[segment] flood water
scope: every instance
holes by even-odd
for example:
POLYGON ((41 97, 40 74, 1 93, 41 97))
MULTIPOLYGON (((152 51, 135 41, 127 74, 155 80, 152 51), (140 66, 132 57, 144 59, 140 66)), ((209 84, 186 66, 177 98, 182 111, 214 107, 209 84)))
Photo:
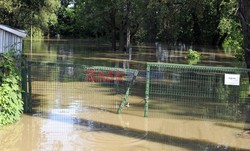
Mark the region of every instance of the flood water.
MULTIPOLYGON (((18 122, 12 125, 0 128, 0 150, 35 151, 45 150, 62 151, 102 151, 119 150, 123 151, 132 150, 144 151, 167 150, 250 150, 250 138, 240 136, 245 125, 243 115, 232 117, 228 112, 221 109, 219 105, 211 106, 217 108, 212 111, 217 113, 211 113, 210 108, 199 105, 192 99, 184 98, 184 102, 177 102, 171 101, 177 98, 159 98, 155 94, 150 107, 148 119, 143 117, 144 109, 144 102, 145 82, 139 82, 135 84, 132 94, 129 98, 130 103, 129 107, 125 107, 120 115, 116 114, 117 110, 126 90, 126 83, 90 83, 78 79, 78 75, 81 75, 81 65, 101 66, 116 67, 130 69, 145 70, 146 62, 165 62, 187 64, 186 51, 190 47, 183 45, 174 46, 163 45, 163 50, 160 54, 157 52, 154 44, 145 44, 134 47, 132 53, 119 52, 114 52, 110 51, 110 45, 105 43, 92 42, 79 40, 49 40, 51 41, 34 42, 31 51, 29 42, 25 41, 24 49, 27 56, 27 60, 37 62, 47 62, 77 64, 79 67, 67 67, 32 65, 32 88, 33 110, 32 114, 24 114, 18 122), (242 119, 235 119, 238 117, 242 117, 242 119), (204 109, 207 112, 203 114, 204 109)), ((239 66, 239 64, 234 62, 233 55, 229 52, 214 48, 202 47, 195 48, 202 52, 202 60, 197 65, 220 66, 239 66)), ((229 111, 235 111, 234 105, 229 111)))
POLYGON ((110 44, 106 43, 78 40, 52 40, 48 41, 39 41, 33 42, 32 49, 29 41, 25 41, 25 51, 28 55, 28 60, 37 61, 54 62, 58 62, 80 64, 90 64, 88 63, 99 65, 116 67, 138 69, 142 69, 144 70, 146 62, 163 62, 183 64, 188 64, 188 60, 185 58, 187 53, 187 49, 193 49, 201 52, 202 58, 198 65, 219 66, 227 66, 231 67, 238 66, 241 64, 234 61, 233 52, 231 51, 225 51, 218 48, 207 46, 190 46, 183 44, 176 45, 174 46, 166 44, 161 44, 161 52, 156 52, 156 44, 140 44, 133 46, 132 52, 125 53, 120 51, 116 52, 111 51, 110 44))

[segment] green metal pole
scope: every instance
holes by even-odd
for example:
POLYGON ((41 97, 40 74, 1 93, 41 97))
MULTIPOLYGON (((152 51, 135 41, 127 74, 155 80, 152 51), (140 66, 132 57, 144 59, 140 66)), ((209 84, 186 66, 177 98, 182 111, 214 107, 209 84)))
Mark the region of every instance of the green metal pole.
POLYGON ((148 108, 149 101, 149 97, 150 85, 150 66, 151 65, 147 64, 146 75, 146 85, 145 98, 145 102, 144 113, 144 117, 148 117, 148 110, 149 106, 148 108))
POLYGON ((31 71, 31 64, 28 63, 28 82, 29 94, 28 98, 29 96, 28 103, 28 112, 31 113, 32 111, 32 86, 31 71))
POLYGON ((23 56, 23 61, 21 65, 21 69, 22 83, 22 88, 23 90, 22 95, 23 103, 24 113, 27 113, 28 112, 28 108, 27 93, 27 70, 26 61, 24 57, 23 56))
POLYGON ((122 102, 121 103, 117 111, 117 114, 120 114, 125 105, 125 104, 128 100, 128 98, 130 94, 130 90, 132 86, 136 80, 138 73, 138 71, 135 71, 133 75, 132 81, 130 83, 127 90, 122 102))
POLYGON ((126 101, 127 102, 129 94, 130 94, 130 86, 127 90, 122 102, 121 103, 118 110, 117 109, 117 114, 120 114, 125 105, 126 101))

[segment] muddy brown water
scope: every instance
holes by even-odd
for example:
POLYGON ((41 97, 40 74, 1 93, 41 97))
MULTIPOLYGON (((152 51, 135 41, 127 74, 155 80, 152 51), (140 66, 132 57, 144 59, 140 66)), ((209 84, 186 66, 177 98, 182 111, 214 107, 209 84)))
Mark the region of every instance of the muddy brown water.
MULTIPOLYGON (((59 80, 47 79, 39 80, 39 73, 36 78, 32 81, 33 93, 33 114, 24 114, 18 122, 12 125, 0 128, 0 150, 7 151, 38 151, 42 150, 65 151, 100 151, 121 150, 121 151, 134 150, 138 151, 161 150, 250 150, 250 140, 239 135, 242 131, 244 124, 243 120, 238 122, 218 119, 204 118, 189 113, 194 110, 198 113, 200 112, 198 108, 194 108, 168 102, 160 104, 161 108, 151 108, 147 119, 143 117, 143 95, 134 95, 130 96, 130 107, 125 107, 121 115, 117 115, 116 111, 123 96, 113 92, 112 87, 105 87, 99 84, 76 81, 72 81, 64 82, 59 80)), ((180 47, 164 57, 159 59, 155 53, 154 45, 144 45, 140 47, 136 47, 132 54, 131 61, 124 52, 110 52, 108 44, 100 44, 83 41, 53 41, 35 42, 31 53, 28 42, 25 43, 25 51, 29 60, 35 61, 56 62, 64 62, 78 64, 86 64, 101 65, 117 67, 128 67, 143 70, 146 61, 157 62, 165 62, 188 63, 184 57, 186 52, 179 52, 180 47)), ((205 65, 222 66, 235 66, 232 60, 232 54, 219 50, 201 48, 204 58, 199 64, 205 65)), ((134 91, 140 91, 140 89, 134 89, 134 91)), ((156 99, 155 102, 160 101, 156 99)))

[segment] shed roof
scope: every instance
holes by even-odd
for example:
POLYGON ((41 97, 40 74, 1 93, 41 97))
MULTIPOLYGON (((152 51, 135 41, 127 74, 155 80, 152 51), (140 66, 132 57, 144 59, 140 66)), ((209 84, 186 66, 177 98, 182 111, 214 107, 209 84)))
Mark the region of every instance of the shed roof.
POLYGON ((22 38, 26 37, 26 34, 24 30, 15 29, 5 25, 0 24, 0 29, 1 29, 8 32, 13 34, 17 36, 22 38))

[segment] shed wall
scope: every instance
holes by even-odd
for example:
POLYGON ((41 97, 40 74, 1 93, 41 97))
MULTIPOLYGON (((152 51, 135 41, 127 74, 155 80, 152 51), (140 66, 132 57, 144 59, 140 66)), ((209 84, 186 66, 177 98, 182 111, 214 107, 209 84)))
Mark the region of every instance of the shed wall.
POLYGON ((21 50, 22 50, 22 38, 17 36, 13 34, 0 29, 0 53, 6 52, 10 50, 16 50, 14 51, 21 50))

